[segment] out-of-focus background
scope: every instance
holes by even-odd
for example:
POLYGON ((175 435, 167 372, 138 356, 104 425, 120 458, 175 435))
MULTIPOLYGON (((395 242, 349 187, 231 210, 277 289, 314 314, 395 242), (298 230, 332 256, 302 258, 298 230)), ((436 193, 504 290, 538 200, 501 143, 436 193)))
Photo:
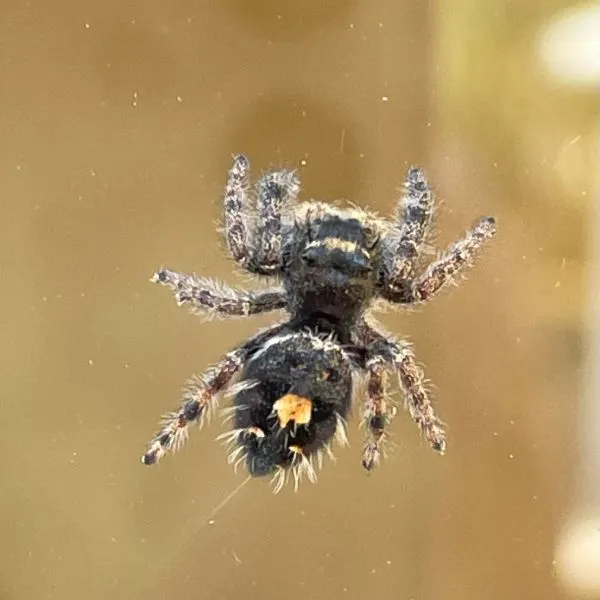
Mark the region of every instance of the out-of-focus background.
POLYGON ((223 598, 362 598, 422 600, 600 598, 600 507, 600 433, 594 335, 598 329, 598 168, 599 8, 560 0, 426 2, 381 0, 170 2, 143 0, 91 2, 4 0, 0 7, 0 234, 2 285, 0 371, 2 473, 0 555, 1 600, 223 598), (222 503, 246 477, 232 472, 218 443, 219 421, 193 435, 183 452, 150 469, 138 461, 161 413, 178 406, 181 383, 276 317, 204 323, 176 306, 169 294, 147 280, 161 264, 246 285, 247 278, 236 273, 216 229, 226 171, 235 152, 249 153, 256 174, 272 166, 298 166, 303 182, 302 198, 348 199, 386 214, 393 209, 407 165, 424 166, 440 198, 437 243, 445 246, 482 215, 496 215, 500 232, 464 284, 416 313, 382 315, 383 323, 399 337, 409 336, 435 387, 438 411, 449 426, 449 452, 443 459, 430 452, 405 414, 393 423, 395 450, 370 478, 360 468, 362 436, 355 419, 350 425, 351 446, 323 470, 319 483, 273 495, 265 481, 253 481, 222 503))

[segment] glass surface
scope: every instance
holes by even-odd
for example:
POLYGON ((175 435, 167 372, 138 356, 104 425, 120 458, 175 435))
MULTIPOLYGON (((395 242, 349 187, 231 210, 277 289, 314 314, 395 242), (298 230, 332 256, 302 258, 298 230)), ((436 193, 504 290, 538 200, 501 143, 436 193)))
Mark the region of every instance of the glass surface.
POLYGON ((598 115, 597 8, 565 2, 337 0, 318 2, 105 0, 3 1, 0 6, 0 266, 3 284, 0 395, 2 454, 0 599, 312 598, 455 600, 600 598, 599 502, 600 492, 598 357, 598 115), (434 246, 441 250, 485 214, 497 217, 498 234, 464 282, 417 311, 387 311, 378 317, 395 337, 411 341, 431 383, 439 415, 448 426, 448 455, 434 455, 402 409, 392 423, 388 458, 371 477, 360 466, 364 431, 359 429, 360 403, 355 404, 349 427, 350 448, 336 450, 337 462, 326 461, 318 482, 273 495, 266 480, 245 481, 243 468, 235 475, 215 437, 224 431, 219 418, 192 434, 183 451, 148 469, 139 460, 161 414, 177 407, 182 383, 280 315, 205 322, 176 306, 170 294, 147 280, 162 265, 248 287, 265 285, 235 271, 217 227, 222 215, 222 192, 232 153, 248 153, 255 175, 272 166, 297 167, 303 183, 301 199, 345 200, 392 215, 408 165, 425 168, 439 199, 434 246))

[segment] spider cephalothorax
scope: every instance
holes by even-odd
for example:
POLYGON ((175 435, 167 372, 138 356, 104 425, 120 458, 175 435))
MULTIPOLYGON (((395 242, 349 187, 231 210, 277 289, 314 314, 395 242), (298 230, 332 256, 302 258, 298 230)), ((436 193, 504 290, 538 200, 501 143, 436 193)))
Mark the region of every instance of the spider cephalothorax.
POLYGON ((330 453, 331 440, 345 441, 345 419, 351 409, 353 375, 365 375, 367 386, 361 417, 367 431, 362 463, 370 471, 379 463, 388 425, 395 410, 388 395, 386 374, 389 369, 396 371, 409 413, 432 448, 442 454, 446 447, 445 433, 428 396, 422 372, 409 346, 382 333, 366 315, 374 300, 384 300, 397 305, 414 305, 428 301, 471 264, 478 249, 496 233, 493 217, 482 218, 466 235, 424 268, 419 255, 432 221, 434 202, 422 170, 410 168, 396 215, 388 221, 356 208, 343 209, 317 202, 294 204, 300 186, 294 171, 270 171, 258 181, 255 203, 248 189, 248 159, 235 156, 225 191, 225 235, 232 258, 252 274, 276 278, 283 287, 253 293, 232 289, 211 280, 163 269, 153 279, 173 290, 179 303, 188 304, 195 312, 234 316, 247 316, 285 308, 290 319, 259 334, 224 356, 218 365, 189 383, 180 410, 167 415, 142 460, 152 465, 168 451, 178 448, 187 435, 187 424, 203 419, 217 397, 239 374, 231 415, 235 428, 222 436, 234 446, 229 459, 235 464, 244 460, 251 475, 273 474, 277 490, 291 471, 297 483, 302 473, 315 480, 313 458, 320 460, 323 451, 330 453))
POLYGON ((319 316, 336 324, 336 334, 345 342, 350 342, 351 327, 365 310, 374 295, 381 276, 382 262, 382 239, 386 226, 385 222, 364 211, 348 209, 344 210, 322 203, 304 203, 294 211, 291 223, 282 226, 282 277, 290 312, 299 320, 304 319, 309 326, 313 325, 315 316, 319 316))

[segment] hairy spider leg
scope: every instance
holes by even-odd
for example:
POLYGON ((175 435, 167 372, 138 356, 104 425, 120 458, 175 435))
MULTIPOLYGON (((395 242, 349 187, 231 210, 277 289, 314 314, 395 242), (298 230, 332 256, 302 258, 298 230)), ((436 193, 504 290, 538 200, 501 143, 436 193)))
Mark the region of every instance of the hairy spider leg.
POLYGON ((391 419, 392 409, 386 398, 387 394, 386 367, 384 359, 380 356, 375 356, 367 360, 366 367, 368 373, 367 388, 367 396, 363 410, 363 423, 366 428, 366 439, 363 449, 362 467, 370 472, 380 464, 382 450, 386 435, 386 428, 391 419))
POLYGON ((434 196, 429 187, 427 179, 424 173, 421 169, 413 167, 407 171, 403 186, 404 192, 398 204, 392 241, 396 238, 397 244, 394 249, 390 262, 387 284, 393 290, 401 289, 406 280, 412 277, 420 248, 425 240, 432 223, 435 205, 434 196))
POLYGON ((249 174, 250 164, 248 158, 241 154, 234 157, 232 166, 229 170, 224 199, 225 233, 228 247, 233 258, 241 266, 252 273, 266 276, 279 274, 281 265, 281 219, 283 207, 288 203, 295 200, 300 186, 296 172, 284 170, 268 172, 258 181, 258 216, 254 215, 254 209, 249 190, 249 174))
POLYGON ((494 217, 484 217, 462 238, 451 245, 439 258, 428 265, 424 272, 411 281, 401 289, 395 291, 388 287, 383 292, 383 297, 390 302, 405 304, 413 304, 425 302, 433 297, 445 286, 466 268, 472 266, 476 256, 486 242, 496 234, 496 225, 494 217))
POLYGON ((249 161, 244 155, 236 155, 233 159, 233 163, 228 173, 224 199, 225 235, 228 248, 234 260, 241 266, 253 272, 251 249, 248 236, 248 220, 250 208, 250 198, 248 194, 248 183, 249 161))
POLYGON ((161 269, 153 276, 152 281, 163 285, 173 292, 176 300, 179 305, 187 304, 193 313, 204 315, 218 314, 226 316, 240 316, 245 317, 286 308, 286 299, 282 289, 278 289, 255 291, 247 291, 233 288, 214 280, 167 269, 161 269))
POLYGON ((161 423, 161 428, 152 439, 145 454, 142 458, 142 462, 147 465, 155 464, 169 451, 177 451, 187 439, 188 433, 188 425, 193 422, 202 422, 220 392, 228 385, 232 378, 241 368, 250 354, 258 348, 267 340, 281 331, 283 325, 279 324, 256 335, 249 341, 228 353, 223 358, 218 364, 199 377, 192 379, 184 392, 182 404, 179 410, 165 415, 161 423))
POLYGON ((364 341, 367 353, 373 359, 379 357, 393 368, 397 373, 400 385, 404 393, 406 406, 412 419, 418 426, 431 448, 442 455, 446 449, 446 440, 443 425, 436 414, 425 385, 423 370, 417 365, 415 357, 408 344, 397 342, 377 331, 373 326, 362 322, 359 335, 364 341))
POLYGON ((259 179, 257 187, 258 193, 258 214, 256 235, 258 239, 257 252, 257 260, 262 271, 274 274, 279 271, 282 265, 281 256, 282 239, 281 226, 282 211, 286 205, 292 203, 296 200, 300 187, 299 179, 295 171, 280 170, 268 172, 259 179))

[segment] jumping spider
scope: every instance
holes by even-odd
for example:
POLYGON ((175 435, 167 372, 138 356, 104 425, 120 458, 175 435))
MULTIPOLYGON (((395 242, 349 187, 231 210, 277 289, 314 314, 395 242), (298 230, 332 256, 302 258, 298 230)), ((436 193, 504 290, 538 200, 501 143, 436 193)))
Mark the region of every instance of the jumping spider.
POLYGON ((260 333, 227 354, 216 366, 189 383, 179 410, 167 415, 141 461, 148 466, 157 462, 167 451, 178 449, 187 437, 187 425, 203 419, 216 404, 217 395, 228 387, 235 374, 240 381, 229 389, 235 400, 228 411, 235 427, 221 437, 234 446, 228 461, 234 464, 244 461, 251 476, 272 475, 278 491, 291 471, 297 484, 302 475, 315 480, 314 458, 320 464, 324 451, 331 455, 330 441, 346 442, 345 419, 352 405, 353 376, 365 374, 367 386, 361 415, 366 433, 362 464, 368 472, 378 465, 388 425, 395 410, 387 391, 386 370, 396 371, 409 413, 431 447, 441 455, 447 449, 444 429, 434 410, 424 384, 424 377, 409 345, 386 336, 365 316, 375 299, 398 305, 413 305, 427 302, 471 264, 476 253, 495 232, 495 219, 485 216, 467 234, 424 268, 419 268, 419 255, 431 224, 435 201, 421 169, 409 168, 395 219, 388 221, 357 208, 340 208, 318 202, 294 203, 300 187, 296 172, 283 170, 266 173, 258 182, 255 202, 248 190, 249 160, 238 154, 229 172, 224 198, 226 242, 235 261, 252 274, 281 280, 281 288, 254 292, 234 290, 212 280, 164 269, 156 273, 153 280, 170 288, 179 304, 188 304, 195 312, 234 316, 248 316, 281 309, 287 310, 290 319, 260 333))

